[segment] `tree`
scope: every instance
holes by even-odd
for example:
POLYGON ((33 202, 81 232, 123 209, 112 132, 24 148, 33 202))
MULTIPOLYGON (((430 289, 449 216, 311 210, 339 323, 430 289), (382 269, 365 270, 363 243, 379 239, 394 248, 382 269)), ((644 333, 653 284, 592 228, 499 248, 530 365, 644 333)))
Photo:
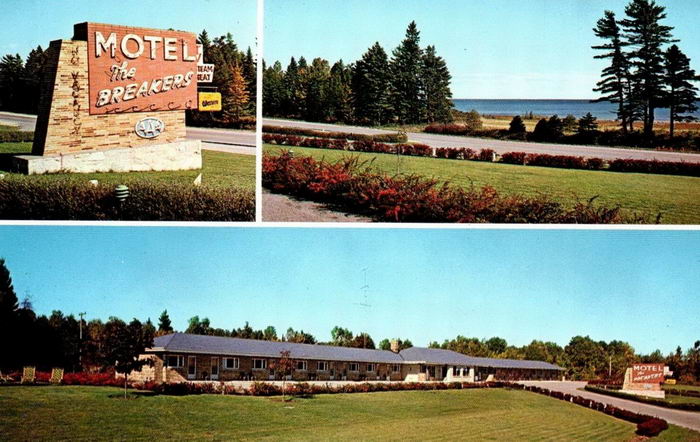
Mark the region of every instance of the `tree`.
POLYGON ((390 77, 390 68, 386 52, 377 41, 373 46, 368 49, 356 63, 352 73, 351 85, 352 101, 355 119, 362 124, 377 125, 385 123, 391 119, 392 111, 389 91, 387 87, 390 77))
POLYGON ((17 324, 19 304, 14 288, 10 272, 6 265, 4 258, 0 258, 0 336, 3 336, 4 347, 6 346, 0 354, 0 367, 14 368, 17 350, 18 345, 14 339, 9 339, 9 337, 15 334, 15 328, 17 324))
POLYGON ((425 50, 423 57, 423 84, 425 96, 426 108, 426 120, 429 122, 448 122, 452 121, 452 115, 451 111, 453 104, 451 100, 452 94, 450 87, 451 76, 447 67, 445 60, 441 57, 437 56, 434 46, 428 46, 425 50))
POLYGON ((282 111, 285 116, 292 117, 299 116, 300 110, 299 104, 297 98, 297 91, 299 87, 299 70, 298 65, 294 57, 291 57, 290 62, 287 67, 283 80, 284 94, 284 99, 282 107, 282 111))
POLYGON ((498 337, 493 337, 485 341, 485 345, 489 352, 494 356, 499 354, 505 352, 508 345, 506 340, 502 338, 498 337))
POLYGON ((210 324, 209 319, 205 317, 200 321, 199 315, 198 317, 197 315, 190 318, 188 322, 188 327, 185 332, 185 333, 205 335, 209 334, 210 324))
POLYGON ((314 58, 307 70, 306 78, 306 88, 304 109, 305 111, 303 118, 309 121, 327 121, 330 116, 330 112, 327 99, 330 76, 330 68, 327 60, 320 58, 314 58))
POLYGON ((281 376, 283 384, 282 387, 283 398, 283 402, 286 402, 285 394, 286 392, 286 383, 287 377, 291 376, 294 370, 295 362, 290 356, 290 351, 285 350, 280 352, 280 357, 277 361, 273 362, 273 370, 277 375, 281 376))
POLYGON ((278 339, 275 327, 273 326, 269 326, 264 329, 263 334, 263 338, 264 340, 273 341, 277 341, 278 339))
POLYGON ((153 334, 151 329, 144 328, 140 321, 134 319, 127 325, 122 320, 112 317, 105 325, 104 336, 105 358, 105 362, 109 365, 113 366, 116 372, 124 375, 124 393, 125 399, 127 394, 128 376, 132 371, 141 371, 142 367, 150 363, 150 359, 138 357, 144 353, 146 348, 152 347, 153 343, 153 334))
POLYGON ((246 84, 246 81, 242 74, 241 66, 237 63, 229 66, 231 77, 226 89, 228 93, 222 99, 223 103, 223 116, 225 121, 234 123, 239 121, 249 101, 249 95, 246 84))
POLYGON ((467 129, 471 131, 481 130, 483 126, 483 122, 482 121, 481 116, 477 110, 473 109, 464 114, 464 123, 467 129))
POLYGON ((345 66, 341 59, 331 67, 325 96, 326 102, 324 106, 326 108, 327 116, 331 121, 347 122, 351 120, 352 113, 351 96, 351 80, 352 74, 351 69, 345 66))
POLYGON ((589 337, 575 336, 565 348, 565 357, 569 375, 575 379, 587 380, 588 379, 594 379, 599 372, 604 372, 607 367, 606 356, 604 350, 599 343, 594 341, 589 337))
POLYGON ((369 334, 365 332, 363 332, 354 337, 348 346, 356 348, 375 349, 375 345, 374 342, 369 334))
POLYGON ((159 318, 158 332, 162 334, 172 333, 173 331, 172 325, 166 308, 161 314, 159 318))
POLYGON ((628 55, 633 70, 631 76, 643 107, 644 134, 649 140, 653 134, 654 117, 655 109, 663 105, 665 97, 664 85, 663 54, 662 45, 675 41, 671 37, 672 27, 661 24, 662 20, 666 18, 665 7, 656 4, 655 0, 632 0, 625 8, 626 18, 620 21, 628 46, 632 48, 628 55))
POLYGON ((562 121, 563 129, 565 131, 574 131, 577 127, 577 121, 576 117, 572 114, 568 114, 562 121))
POLYGON ((597 59, 610 59, 610 65, 603 69, 601 79, 593 90, 604 94, 595 101, 607 101, 617 105, 617 117, 620 121, 623 132, 627 132, 629 124, 632 130, 633 119, 630 106, 631 96, 631 85, 629 60, 623 50, 623 44, 620 27, 613 11, 605 11, 604 17, 598 20, 597 25, 593 30, 596 36, 609 41, 600 45, 593 46, 592 49, 607 51, 593 57, 597 59))
POLYGON ((353 333, 348 329, 339 326, 335 326, 331 331, 332 345, 349 347, 353 338, 353 333))
POLYGON ((401 124, 419 123, 425 120, 426 111, 425 88, 423 74, 423 52, 419 45, 420 38, 416 23, 412 21, 408 26, 404 40, 392 53, 392 59, 390 63, 390 85, 391 101, 395 116, 401 124))
POLYGON ((508 132, 512 134, 517 134, 526 133, 526 127, 520 115, 516 115, 511 121, 509 127, 508 132))
POLYGON ((283 105, 285 101, 284 72, 280 62, 275 62, 272 67, 269 67, 263 70, 263 110, 265 115, 276 116, 284 115, 283 110, 283 105))
POLYGON ((22 108, 23 90, 22 80, 24 72, 24 64, 22 59, 19 54, 13 55, 4 55, 0 62, 0 109, 16 111, 22 108))
MULTIPOLYGON (((413 347, 412 343, 409 339, 404 340, 397 338, 393 339, 398 343, 398 351, 413 347)), ((391 350, 391 341, 388 339, 383 339, 379 344, 378 348, 382 350, 391 350)), ((439 348, 439 344, 438 346, 435 348, 439 348)))
POLYGON ((250 106, 248 110, 251 114, 255 114, 257 88, 256 74, 257 64, 250 47, 248 47, 242 62, 242 74, 246 82, 246 88, 249 94, 252 99, 249 99, 250 106))
POLYGON ((553 115, 549 120, 541 119, 536 125, 532 135, 533 139, 537 141, 557 141, 563 134, 563 124, 557 115, 553 115))
POLYGON ((297 331, 290 327, 287 331, 284 339, 288 342, 315 344, 317 340, 312 335, 304 332, 303 330, 297 331))
POLYGON ((700 80, 694 70, 690 68, 690 59, 674 44, 664 53, 665 82, 668 88, 667 98, 667 102, 670 112, 670 136, 674 137, 674 127, 675 121, 694 121, 698 119, 690 114, 698 110, 696 103, 698 99, 698 89, 692 82, 700 80))
POLYGON ((578 124, 577 132, 581 134, 588 134, 597 131, 598 127, 597 118, 593 116, 589 111, 588 113, 579 119, 578 124))

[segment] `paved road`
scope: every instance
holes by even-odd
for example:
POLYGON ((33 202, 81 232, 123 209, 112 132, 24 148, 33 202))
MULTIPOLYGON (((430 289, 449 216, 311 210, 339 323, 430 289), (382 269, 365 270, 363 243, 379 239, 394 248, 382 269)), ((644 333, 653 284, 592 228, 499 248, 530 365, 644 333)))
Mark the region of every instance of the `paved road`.
MULTIPOLYGON (((586 146, 501 140, 471 137, 442 135, 409 132, 408 137, 410 141, 429 145, 433 147, 467 147, 477 150, 488 148, 495 150, 499 154, 516 151, 530 153, 544 153, 560 155, 569 155, 589 157, 597 157, 609 160, 623 158, 651 160, 700 162, 700 154, 631 149, 595 146, 586 146)), ((265 118, 263 124, 334 131, 342 131, 363 134, 373 134, 386 133, 389 131, 364 127, 352 126, 344 126, 329 124, 265 118)))
MULTIPOLYGON (((213 143, 223 146, 227 145, 234 146, 243 146, 254 149, 255 145, 255 131, 231 130, 227 129, 205 128, 187 127, 187 138, 192 139, 199 139, 204 142, 213 143)), ((16 114, 7 112, 0 112, 0 123, 7 123, 20 126, 21 130, 33 131, 35 126, 36 117, 31 115, 16 114)), ((205 150, 211 148, 214 144, 204 146, 205 150)), ((213 150, 222 150, 229 151, 221 147, 213 150)))
POLYGON ((585 398, 594 400, 632 411, 662 418, 670 423, 692 429, 696 431, 700 431, 700 413, 666 408, 595 393, 578 389, 583 389, 587 383, 569 381, 565 382, 557 381, 521 381, 520 383, 527 385, 533 385, 547 389, 584 397, 585 398))
POLYGON ((301 201, 285 195, 275 194, 264 189, 262 196, 262 220, 270 222, 372 222, 372 219, 355 215, 334 211, 327 208, 322 204, 310 201, 301 201))

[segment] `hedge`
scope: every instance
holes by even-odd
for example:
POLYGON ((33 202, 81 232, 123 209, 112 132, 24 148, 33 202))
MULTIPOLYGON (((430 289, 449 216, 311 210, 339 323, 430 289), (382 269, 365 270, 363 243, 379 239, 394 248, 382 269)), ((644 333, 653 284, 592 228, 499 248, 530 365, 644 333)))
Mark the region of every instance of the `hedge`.
MULTIPOLYGON (((614 417, 632 422, 637 424, 637 434, 651 437, 656 436, 662 431, 669 427, 666 421, 653 416, 643 414, 623 409, 607 404, 579 396, 576 396, 535 386, 527 386, 520 384, 509 384, 509 387, 533 392, 545 395, 599 411, 614 417)), ((588 385, 585 390, 589 390, 588 385)))
POLYGON ((372 135, 347 132, 333 131, 327 131, 311 129, 288 127, 269 125, 263 125, 263 133, 281 134, 292 135, 339 139, 369 141, 382 142, 405 143, 408 139, 406 133, 389 133, 372 135))
POLYGON ((677 409, 691 411, 700 411, 700 404, 694 403, 673 403, 660 399, 634 395, 627 394, 617 391, 600 388, 586 385, 585 390, 597 393, 644 403, 652 405, 655 405, 667 408, 677 409))
POLYGON ((26 131, 10 130, 8 131, 0 131, 0 143, 5 142, 32 142, 34 138, 34 131, 26 131))
POLYGON ((700 163, 674 162, 667 161, 623 159, 617 159, 609 163, 609 170, 617 172, 631 172, 657 174, 680 175, 700 177, 700 163))
POLYGON ((586 202, 578 202, 573 208, 567 209, 559 203, 544 196, 528 197, 520 195, 501 195, 494 189, 487 186, 480 189, 456 187, 447 184, 439 185, 436 180, 410 175, 391 176, 377 172, 360 164, 358 158, 348 158, 334 164, 316 160, 307 156, 293 156, 286 152, 276 156, 263 154, 263 185, 275 192, 289 194, 305 199, 338 205, 345 210, 370 216, 380 221, 397 222, 541 223, 634 223, 649 222, 645 217, 628 217, 621 214, 619 207, 612 208, 594 205, 592 199, 586 202))
POLYGON ((101 184, 97 186, 67 180, 55 181, 41 181, 10 177, 0 180, 0 219, 49 220, 156 220, 179 221, 253 221, 255 216, 255 194, 251 191, 235 189, 225 189, 142 182, 128 183, 129 191, 129 198, 120 206, 113 193, 114 187, 109 185, 101 184))

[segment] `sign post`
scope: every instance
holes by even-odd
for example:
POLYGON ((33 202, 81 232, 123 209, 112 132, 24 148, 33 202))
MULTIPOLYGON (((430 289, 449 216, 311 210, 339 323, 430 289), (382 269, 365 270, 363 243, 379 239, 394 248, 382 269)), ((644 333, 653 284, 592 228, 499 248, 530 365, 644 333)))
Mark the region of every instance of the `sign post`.
POLYGON ((665 393, 661 387, 666 375, 670 373, 667 368, 662 364, 634 364, 626 370, 622 391, 620 392, 629 394, 661 398, 665 398, 665 393))

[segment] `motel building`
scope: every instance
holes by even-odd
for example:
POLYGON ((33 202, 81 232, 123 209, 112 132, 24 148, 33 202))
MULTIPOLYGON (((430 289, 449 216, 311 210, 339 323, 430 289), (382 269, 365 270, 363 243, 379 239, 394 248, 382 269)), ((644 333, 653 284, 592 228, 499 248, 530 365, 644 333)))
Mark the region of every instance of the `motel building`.
POLYGON ((140 357, 152 359, 152 366, 144 366, 141 372, 133 372, 128 376, 133 380, 172 383, 191 381, 221 381, 252 380, 265 381, 282 380, 282 376, 273 370, 282 353, 288 351, 289 357, 294 363, 294 370, 287 380, 304 381, 396 381, 419 382, 425 381, 464 382, 474 382, 498 380, 554 380, 561 379, 563 368, 541 361, 518 360, 472 357, 448 350, 414 347, 398 351, 398 343, 392 342, 392 351, 245 339, 177 333, 156 337, 153 346, 140 357))

